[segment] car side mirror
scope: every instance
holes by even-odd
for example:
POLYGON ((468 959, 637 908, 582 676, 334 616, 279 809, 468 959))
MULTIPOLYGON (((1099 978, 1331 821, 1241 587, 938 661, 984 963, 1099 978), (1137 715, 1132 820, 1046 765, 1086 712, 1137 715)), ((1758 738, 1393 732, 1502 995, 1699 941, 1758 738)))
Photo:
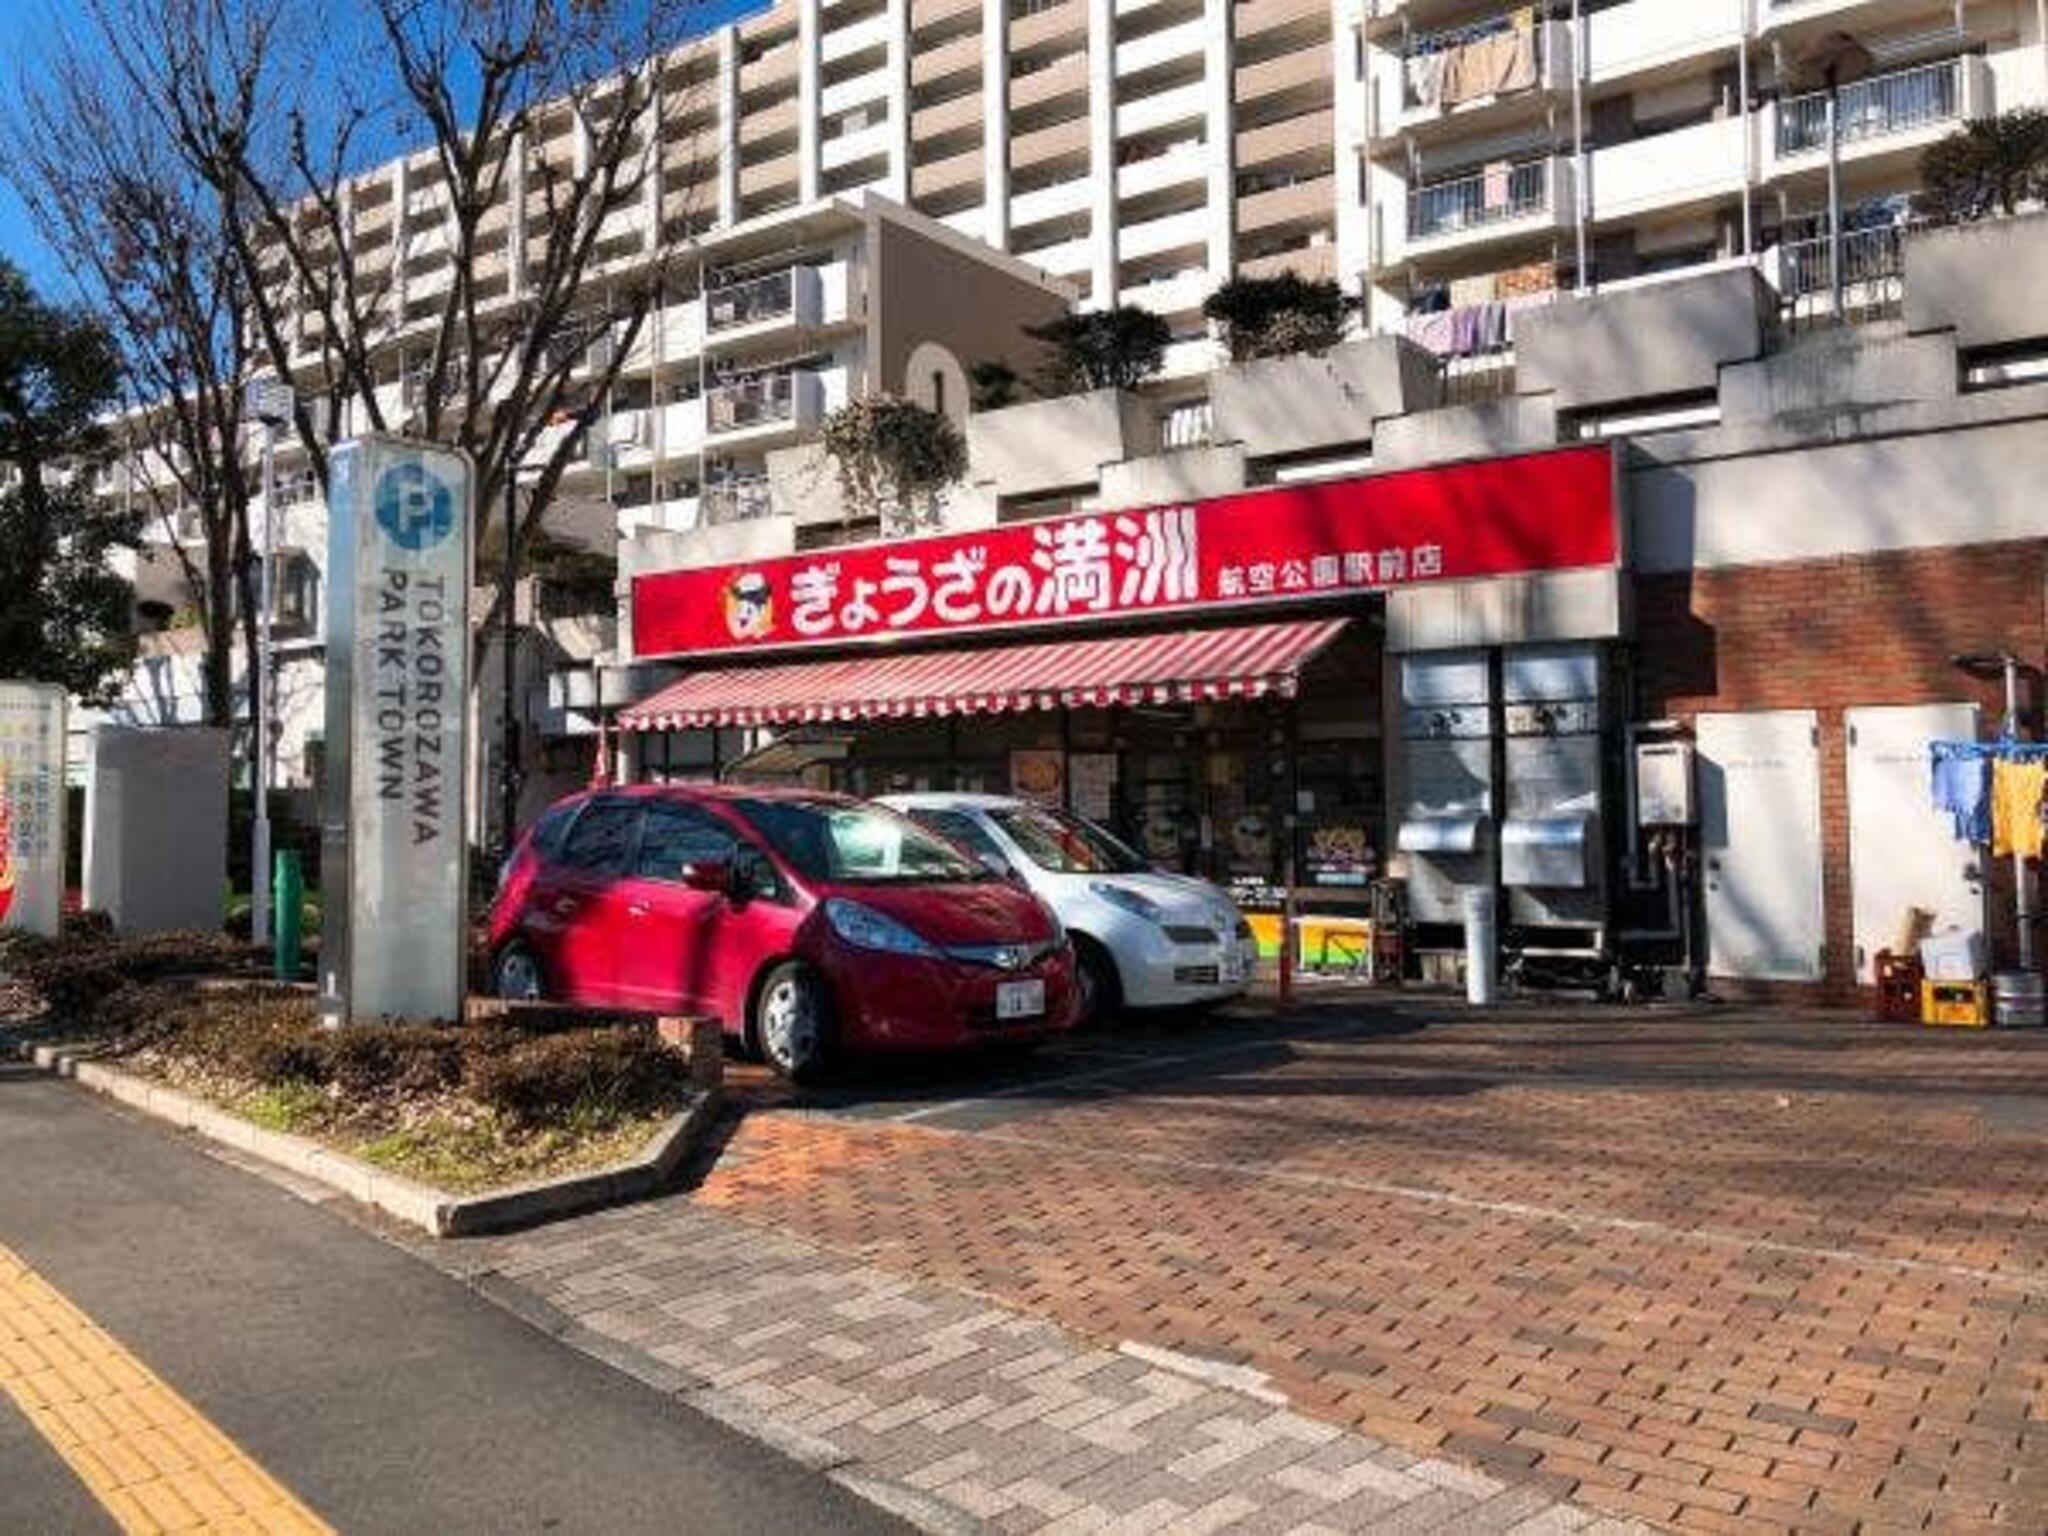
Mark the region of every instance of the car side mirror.
POLYGON ((772 892, 777 888, 773 870, 766 857, 759 849, 743 845, 737 849, 728 867, 727 880, 723 890, 734 903, 742 903, 772 892))
POLYGON ((1015 881, 1019 878, 1018 871, 998 853, 984 851, 976 855, 979 861, 990 873, 999 878, 1015 881))
POLYGON ((727 861, 699 861, 685 864, 680 871, 681 883, 687 888, 704 892, 729 893, 734 884, 735 866, 727 861))

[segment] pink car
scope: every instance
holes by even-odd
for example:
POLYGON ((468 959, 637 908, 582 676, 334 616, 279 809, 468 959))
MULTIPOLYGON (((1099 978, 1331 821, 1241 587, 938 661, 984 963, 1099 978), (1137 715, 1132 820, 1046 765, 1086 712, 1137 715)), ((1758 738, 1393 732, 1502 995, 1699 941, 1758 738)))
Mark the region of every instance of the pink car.
POLYGON ((1072 1027, 1077 1005, 1072 949, 1057 919, 1034 896, 893 811, 843 797, 803 791, 693 785, 636 787, 575 795, 553 806, 524 837, 507 867, 489 922, 494 985, 500 996, 716 1016, 726 1031, 792 1079, 815 1076, 835 1052, 893 1048, 948 1048, 995 1040, 1027 1039, 1072 1027))

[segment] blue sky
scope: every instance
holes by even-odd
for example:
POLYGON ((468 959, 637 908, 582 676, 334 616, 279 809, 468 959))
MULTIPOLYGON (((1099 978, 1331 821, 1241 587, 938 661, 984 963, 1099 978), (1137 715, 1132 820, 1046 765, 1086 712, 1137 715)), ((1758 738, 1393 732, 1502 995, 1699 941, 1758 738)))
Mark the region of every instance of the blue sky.
MULTIPOLYGON (((12 100, 14 84, 22 69, 42 51, 52 36, 78 24, 76 7, 61 0, 0 0, 0 101, 12 100)), ((14 193, 0 181, 0 253, 22 267, 41 291, 64 300, 75 296, 75 288, 64 265, 45 244, 14 193)), ((703 0, 694 13, 693 26, 707 28, 762 8, 768 0, 703 0)), ((297 0, 301 4, 324 11, 346 9, 350 0, 297 0)))

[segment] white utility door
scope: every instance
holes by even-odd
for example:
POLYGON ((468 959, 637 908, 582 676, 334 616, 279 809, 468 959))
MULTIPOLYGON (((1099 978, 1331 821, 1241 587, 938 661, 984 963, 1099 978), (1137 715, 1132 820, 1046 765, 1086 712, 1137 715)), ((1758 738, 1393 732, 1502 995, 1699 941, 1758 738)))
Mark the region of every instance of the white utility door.
POLYGON ((1859 978, 1873 982, 1875 953, 1890 944, 1908 907, 1931 910, 1937 930, 1951 925, 1982 931, 1987 918, 1979 848, 1955 838, 1949 816, 1932 808, 1928 744, 1935 739, 1975 740, 1978 728, 1977 706, 1958 703, 1850 709, 1845 714, 1855 958, 1859 978))
POLYGON ((1712 975, 1743 979, 1813 981, 1822 978, 1825 935, 1817 716, 1812 710, 1701 714, 1696 720, 1708 966, 1712 975))

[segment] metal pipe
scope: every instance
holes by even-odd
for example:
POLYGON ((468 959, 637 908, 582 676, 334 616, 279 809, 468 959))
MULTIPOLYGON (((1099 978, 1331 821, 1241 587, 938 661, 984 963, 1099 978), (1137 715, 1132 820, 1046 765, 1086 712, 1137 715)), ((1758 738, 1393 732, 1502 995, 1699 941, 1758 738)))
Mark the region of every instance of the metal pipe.
MULTIPOLYGON (((2035 964, 2035 933, 2036 908, 2026 856, 2015 849, 2012 858, 2015 892, 2019 969, 2031 973, 2035 964)), ((2019 657, 2009 653, 2002 657, 2005 707, 2001 730, 2002 739, 2014 741, 2020 740, 2019 657)))
POLYGON ((1833 321, 1840 324, 1844 311, 1844 285, 1842 269, 1843 242, 1841 224, 1841 203, 1838 102, 1839 92, 1835 70, 1831 67, 1827 74, 1826 97, 1827 181, 1831 309, 1833 321))
POLYGON ((251 834, 251 943, 266 943, 271 925, 271 905, 268 881, 272 834, 268 803, 270 752, 272 739, 270 684, 272 669, 272 562, 276 542, 274 457, 276 425, 264 422, 263 499, 255 621, 257 655, 249 689, 253 730, 251 765, 253 812, 251 834))
POLYGON ((1745 0, 1741 36, 1738 43, 1738 87, 1743 138, 1742 255, 1753 256, 1755 248, 1754 221, 1754 187, 1756 171, 1756 148, 1751 106, 1751 89, 1748 44, 1754 23, 1753 6, 1745 0))
POLYGON ((1572 97, 1574 140, 1574 187, 1576 292, 1585 293, 1589 287, 1588 237, 1587 220, 1589 199, 1585 142, 1583 87, 1585 76, 1585 24, 1580 0, 1573 0, 1571 13, 1572 97))
POLYGON ((518 550, 517 468, 507 466, 504 505, 505 528, 504 565, 500 581, 501 688, 500 841, 501 857, 510 858, 516 834, 517 804, 519 780, 519 730, 514 708, 516 623, 514 612, 518 550))

